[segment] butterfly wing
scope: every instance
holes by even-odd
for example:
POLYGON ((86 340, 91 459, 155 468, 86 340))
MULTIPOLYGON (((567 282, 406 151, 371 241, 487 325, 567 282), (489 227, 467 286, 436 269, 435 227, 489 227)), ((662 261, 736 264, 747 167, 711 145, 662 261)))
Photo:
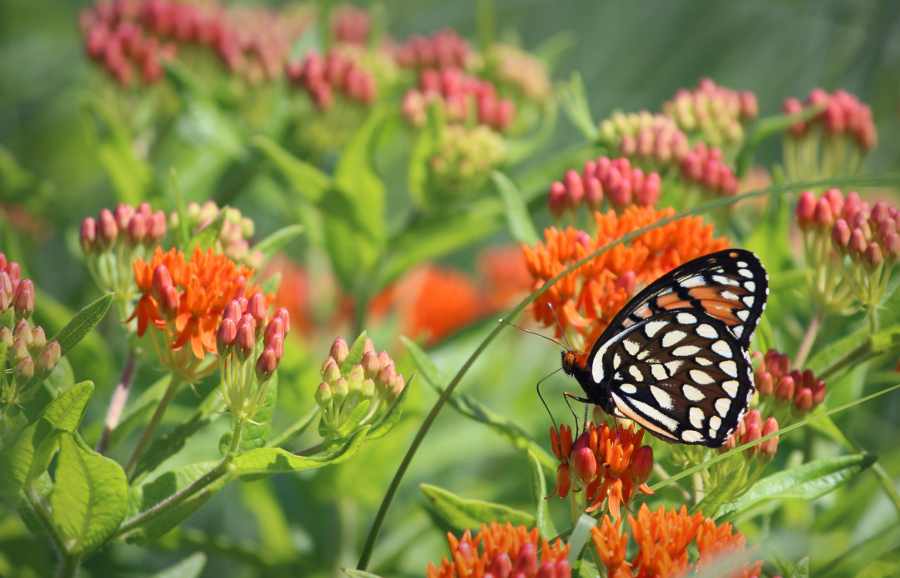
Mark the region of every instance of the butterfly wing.
POLYGON ((698 311, 674 311, 656 315, 631 326, 600 348, 592 368, 592 379, 606 387, 617 416, 634 420, 655 435, 669 442, 719 447, 729 439, 741 421, 754 391, 751 364, 747 353, 726 324, 717 318, 698 311))
POLYGON ((744 348, 748 347, 763 312, 768 294, 768 275, 756 255, 743 249, 728 249, 690 261, 662 276, 635 296, 611 322, 595 346, 595 350, 605 341, 638 322, 664 312, 681 309, 701 310, 725 323, 731 330, 744 348))
POLYGON ((764 309, 768 293, 768 274, 754 253, 739 249, 729 249, 690 261, 661 277, 642 291, 615 317, 594 346, 584 365, 585 372, 578 377, 589 397, 611 402, 618 416, 634 420, 659 437, 670 442, 719 447, 727 441, 742 420, 754 390, 747 348, 764 309))

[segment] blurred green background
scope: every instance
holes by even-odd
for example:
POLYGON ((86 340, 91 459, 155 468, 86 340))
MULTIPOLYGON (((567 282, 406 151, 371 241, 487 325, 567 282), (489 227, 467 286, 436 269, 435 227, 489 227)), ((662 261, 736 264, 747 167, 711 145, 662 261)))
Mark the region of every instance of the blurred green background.
MULTIPOLYGON (((615 111, 657 110, 679 87, 692 87, 704 75, 727 87, 756 92, 762 117, 777 113, 785 96, 804 97, 811 87, 848 90, 872 106, 880 141, 868 160, 868 172, 899 169, 900 1, 768 1, 697 2, 668 0, 632 2, 495 1, 499 36, 519 39, 524 49, 532 48, 559 32, 571 32, 575 42, 553 79, 567 79, 572 71, 582 74, 595 120, 615 111)), ((299 555, 331 560, 333 567, 353 565, 376 508, 421 419, 436 397, 420 382, 402 426, 378 444, 378 452, 363 451, 345 466, 249 484, 231 484, 188 522, 185 529, 147 550, 118 544, 85 563, 83 576, 148 576, 202 545, 211 559, 203 576, 245 576, 302 574, 302 567, 288 564, 299 555), (246 544, 265 543, 266 560, 246 544)), ((51 188, 55 206, 50 223, 35 240, 27 272, 50 298, 76 310, 90 300, 86 273, 69 249, 81 219, 115 203, 105 172, 89 152, 78 111, 81 98, 91 86, 92 67, 84 56, 76 15, 88 2, 65 0, 5 0, 0 3, 0 145, 51 188)), ((405 575, 423 575, 426 564, 447 554, 443 534, 429 518, 418 483, 437 484, 465 497, 495 501, 531 510, 521 481, 527 473, 525 457, 493 432, 446 409, 418 454, 391 511, 370 568, 405 575)), ((868 474, 854 487, 828 497, 824 505, 788 504, 772 524, 770 539, 790 561, 809 554, 822 563, 875 535, 888 544, 897 537, 896 516, 868 474), (804 535, 796 531, 814 508, 828 509, 804 535)), ((533 392, 536 381, 558 367, 558 352, 542 340, 510 331, 479 362, 462 384, 462 390, 522 425, 544 445, 549 422, 533 392)), ((450 27, 474 42, 477 10, 475 1, 406 0, 383 3, 394 38, 450 27)), ((864 406, 838 420, 850 438, 886 457, 885 468, 896 478, 900 469, 896 442, 900 437, 900 397, 893 395, 876 407, 864 406)), ((8 559, 30 560, 37 573, 52 572, 52 551, 23 531, 14 511, 0 509, 0 549, 8 559)), ((446 374, 452 375, 492 325, 487 322, 444 343, 434 354, 446 374)), ((99 393, 90 410, 100 416, 121 359, 111 368, 94 363, 90 373, 76 365, 76 377, 96 379, 99 393)), ((581 140, 575 130, 562 118, 548 153, 581 140)), ((864 385, 867 392, 896 381, 895 373, 872 373, 864 385)), ((768 142, 757 159, 769 166, 781 157, 778 141, 768 142)), ((218 429, 191 440, 191 447, 215 446, 218 429)), ((551 398, 571 384, 556 376, 546 386, 551 398)), ((742 528, 755 543, 767 532, 754 522, 742 528)), ((0 200, 7 207, 28 202, 11 196, 0 182, 0 200)), ((876 541, 871 552, 863 548, 856 552, 863 562, 885 548, 876 541)), ((255 217, 253 199, 238 199, 242 212, 255 217)), ((310 345, 315 359, 325 357, 328 342, 310 345)), ((838 567, 836 575, 852 575, 860 560, 838 567)), ((260 238, 283 223, 271 221, 259 231, 260 238)), ((565 415, 560 402, 554 405, 556 416, 565 415)), ((375 346, 387 346, 385 334, 375 346)), ((306 396, 316 384, 304 384, 306 396)), ((115 327, 100 327, 115 336, 115 327)))

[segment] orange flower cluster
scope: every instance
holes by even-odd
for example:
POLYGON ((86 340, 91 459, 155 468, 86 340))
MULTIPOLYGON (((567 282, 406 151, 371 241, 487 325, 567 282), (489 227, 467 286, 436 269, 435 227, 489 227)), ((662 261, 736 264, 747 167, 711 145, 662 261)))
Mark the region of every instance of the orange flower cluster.
POLYGON ((750 557, 756 548, 747 549, 745 537, 740 532, 732 533, 732 525, 727 523, 718 526, 711 518, 703 519, 702 512, 689 516, 686 507, 666 512, 663 506, 651 513, 646 504, 641 504, 637 518, 628 517, 632 537, 639 549, 630 563, 625 561, 628 534, 621 533, 621 519, 614 523, 605 515, 600 527, 592 528, 592 538, 600 558, 606 566, 609 578, 663 578, 686 576, 693 570, 694 575, 702 572, 730 578, 749 578, 759 576, 762 565, 762 561, 750 562, 750 557), (695 541, 699 555, 696 563, 691 563, 688 548, 695 541))
POLYGON ((592 422, 573 444, 571 427, 561 426, 559 434, 551 427, 551 448, 562 464, 558 467, 556 486, 551 494, 558 492, 560 498, 565 498, 575 481, 576 492, 584 488, 586 498, 592 502, 587 511, 598 509, 608 498, 608 509, 615 518, 619 518, 621 505, 627 506, 636 495, 635 488, 646 494, 654 494, 646 484, 653 466, 653 451, 649 446, 641 446, 644 430, 635 433, 633 424, 628 428, 611 428, 605 423, 598 427, 592 422))
MULTIPOLYGON (((618 311, 642 288, 663 274, 692 259, 727 248, 729 244, 725 237, 714 239, 712 224, 704 225, 702 218, 687 217, 655 228, 633 239, 627 244, 618 245, 563 277, 533 303, 531 310, 536 320, 546 327, 556 323, 553 313, 547 305, 552 305, 559 316, 561 327, 557 329, 557 337, 570 325, 593 342, 602 332, 618 311)), ((620 216, 611 211, 605 214, 595 212, 598 231, 594 238, 584 231, 568 228, 562 232, 552 227, 545 230, 545 242, 533 247, 523 245, 526 263, 536 289, 580 259, 629 233, 675 214, 672 208, 658 210, 648 207, 633 207, 626 208, 620 216)))
MULTIPOLYGON (((189 343, 194 357, 201 361, 209 353, 216 353, 216 332, 226 306, 234 299, 248 298, 261 288, 247 282, 255 271, 243 265, 238 266, 228 258, 210 249, 203 253, 198 246, 188 261, 181 251, 173 249, 165 253, 158 246, 149 264, 139 257, 133 264, 136 283, 142 294, 129 320, 137 318, 139 336, 143 335, 151 324, 163 333, 168 349, 176 351, 189 343)), ((274 300, 274 294, 267 294, 266 301, 267 308, 274 300)))
POLYGON ((444 557, 440 569, 430 562, 426 571, 427 578, 481 578, 485 576, 496 578, 550 576, 558 578, 571 578, 571 568, 566 558, 570 548, 558 538, 552 546, 545 540, 541 540, 538 529, 527 530, 525 526, 514 527, 508 521, 505 526, 493 521, 490 526, 482 525, 481 531, 473 539, 468 529, 459 540, 449 532, 448 538, 453 562, 444 557), (540 561, 538 565, 537 549, 540 544, 540 561), (478 553, 479 544, 483 552, 478 553))

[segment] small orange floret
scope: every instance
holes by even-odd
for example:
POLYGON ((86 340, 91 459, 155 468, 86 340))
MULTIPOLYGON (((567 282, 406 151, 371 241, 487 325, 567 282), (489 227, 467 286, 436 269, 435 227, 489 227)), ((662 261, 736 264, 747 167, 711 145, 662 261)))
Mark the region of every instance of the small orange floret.
MULTIPOLYGON (((556 321, 548 305, 552 305, 558 314, 562 329, 557 329, 558 336, 569 326, 592 340, 599 336, 614 316, 639 290, 665 273, 694 258, 727 248, 729 244, 725 238, 713 238, 713 224, 704 225, 701 217, 687 217, 652 229, 627 243, 618 245, 560 279, 530 306, 535 319, 546 326, 555 325, 556 321)), ((605 214, 595 213, 598 230, 595 236, 570 228, 560 231, 552 227, 544 231, 545 241, 534 247, 522 246, 529 272, 534 280, 533 288, 537 289, 577 261, 627 234, 675 214, 672 208, 657 210, 650 207, 631 206, 618 216, 612 210, 605 214)))

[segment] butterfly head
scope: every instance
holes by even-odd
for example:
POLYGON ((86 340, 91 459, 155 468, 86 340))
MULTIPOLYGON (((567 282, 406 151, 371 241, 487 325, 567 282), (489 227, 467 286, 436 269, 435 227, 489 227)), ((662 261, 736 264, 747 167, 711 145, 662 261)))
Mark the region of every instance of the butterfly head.
POLYGON ((567 375, 572 376, 586 371, 588 354, 577 352, 573 350, 566 350, 561 353, 562 363, 562 368, 567 375))

